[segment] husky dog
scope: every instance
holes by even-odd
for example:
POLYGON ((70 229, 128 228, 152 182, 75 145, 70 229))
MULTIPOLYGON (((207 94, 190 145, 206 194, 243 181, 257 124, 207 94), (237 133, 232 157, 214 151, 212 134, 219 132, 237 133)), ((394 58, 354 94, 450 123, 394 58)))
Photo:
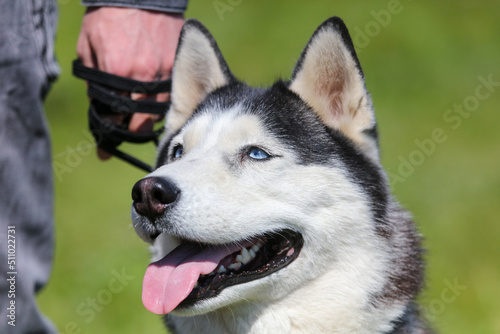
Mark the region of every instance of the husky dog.
POLYGON ((147 268, 143 283, 143 303, 149 311, 165 315, 166 326, 175 333, 429 333, 414 301, 423 283, 423 262, 419 236, 410 217, 390 195, 387 180, 380 163, 376 123, 371 99, 365 87, 364 76, 347 29, 341 19, 333 17, 321 24, 314 33, 302 53, 289 81, 278 81, 269 88, 253 88, 236 79, 230 71, 214 39, 204 26, 196 20, 187 21, 182 31, 173 69, 171 104, 165 126, 165 135, 160 144, 156 170, 134 185, 132 216, 134 228, 142 239, 154 245, 154 262, 147 268))

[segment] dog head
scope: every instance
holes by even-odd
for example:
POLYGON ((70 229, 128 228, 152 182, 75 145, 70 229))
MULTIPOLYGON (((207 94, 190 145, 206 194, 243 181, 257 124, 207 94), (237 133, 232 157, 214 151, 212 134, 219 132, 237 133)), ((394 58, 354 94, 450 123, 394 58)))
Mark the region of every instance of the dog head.
POLYGON ((280 300, 321 277, 331 276, 330 285, 320 288, 333 291, 340 307, 349 303, 368 305, 370 296, 380 294, 387 282, 391 247, 388 242, 387 212, 390 201, 384 174, 380 167, 375 118, 370 97, 365 87, 363 74, 346 27, 339 18, 331 18, 318 27, 303 51, 289 81, 279 81, 268 88, 252 88, 234 78, 210 33, 196 20, 187 21, 182 31, 173 69, 172 104, 167 116, 165 136, 160 144, 156 170, 134 186, 132 215, 134 227, 141 238, 155 245, 157 262, 149 266, 144 280, 143 303, 154 313, 197 314, 209 312, 244 300, 256 304, 280 300))

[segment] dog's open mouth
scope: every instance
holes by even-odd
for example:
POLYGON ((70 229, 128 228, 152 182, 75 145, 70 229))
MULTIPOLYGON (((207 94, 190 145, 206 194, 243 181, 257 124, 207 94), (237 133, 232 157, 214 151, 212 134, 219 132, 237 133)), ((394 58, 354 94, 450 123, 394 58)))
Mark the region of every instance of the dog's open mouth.
POLYGON ((197 242, 184 242, 160 260, 150 265, 145 274, 143 285, 143 303, 149 311, 159 314, 166 314, 177 308, 189 307, 200 300, 216 296, 224 289, 230 286, 247 282, 262 278, 287 266, 296 259, 303 245, 303 238, 299 233, 289 230, 284 230, 276 233, 263 235, 247 240, 218 246, 201 244, 197 242))

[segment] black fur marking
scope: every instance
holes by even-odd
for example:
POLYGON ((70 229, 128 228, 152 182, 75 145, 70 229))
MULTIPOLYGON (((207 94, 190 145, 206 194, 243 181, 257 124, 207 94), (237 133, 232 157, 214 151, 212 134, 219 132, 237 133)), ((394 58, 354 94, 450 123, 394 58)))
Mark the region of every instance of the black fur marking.
POLYGON ((371 307, 378 308, 382 305, 390 305, 395 301, 407 303, 405 313, 400 318, 393 321, 395 327, 391 334, 417 333, 422 334, 428 334, 433 333, 425 325, 425 323, 419 315, 418 309, 413 302, 423 286, 424 276, 424 263, 423 256, 424 252, 421 247, 421 237, 417 231, 409 213, 402 209, 396 203, 392 202, 389 206, 387 218, 388 228, 392 231, 390 236, 387 241, 390 248, 390 254, 388 254, 391 260, 387 274, 387 279, 381 291, 372 295, 370 299, 371 307))
POLYGON ((398 319, 393 322, 394 326, 392 330, 386 334, 406 334, 410 333, 429 334, 435 333, 421 320, 418 308, 413 302, 407 308, 404 314, 398 319))
POLYGON ((394 270, 389 273, 389 279, 380 296, 376 297, 377 300, 385 301, 396 300, 400 300, 403 296, 410 300, 414 299, 421 290, 424 279, 424 270, 423 251, 421 245, 421 238, 415 228, 415 224, 405 212, 401 209, 397 209, 392 211, 392 215, 398 215, 398 219, 390 218, 390 223, 395 231, 389 242, 393 251, 398 254, 393 267, 399 270, 394 270))
POLYGON ((379 137, 378 133, 378 130, 376 125, 375 124, 372 128, 364 130, 363 133, 371 137, 377 141, 377 146, 378 144, 379 137))

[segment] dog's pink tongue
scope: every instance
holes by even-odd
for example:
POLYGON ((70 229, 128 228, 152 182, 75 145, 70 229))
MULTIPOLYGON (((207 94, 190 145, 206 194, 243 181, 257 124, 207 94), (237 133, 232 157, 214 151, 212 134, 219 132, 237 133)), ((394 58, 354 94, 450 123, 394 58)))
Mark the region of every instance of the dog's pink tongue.
POLYGON ((160 260, 149 265, 144 276, 143 285, 142 300, 145 307, 151 312, 158 314, 167 314, 177 307, 190 293, 193 289, 200 275, 208 274, 217 268, 219 262, 228 255, 241 249, 241 245, 226 245, 201 249, 195 244, 190 244, 186 243, 180 245, 160 260))

